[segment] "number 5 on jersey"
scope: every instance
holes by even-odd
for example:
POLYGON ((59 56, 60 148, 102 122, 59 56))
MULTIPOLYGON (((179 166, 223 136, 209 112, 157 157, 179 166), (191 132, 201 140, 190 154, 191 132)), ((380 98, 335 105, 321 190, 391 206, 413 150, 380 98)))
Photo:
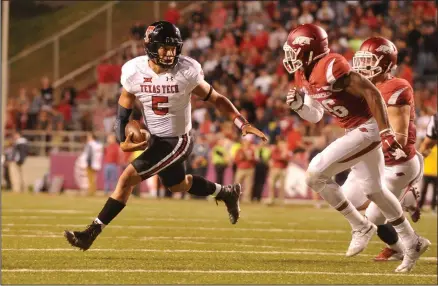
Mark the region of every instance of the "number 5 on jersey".
POLYGON ((168 97, 166 96, 152 96, 152 109, 156 115, 161 115, 161 116, 165 115, 169 112, 169 108, 167 107, 159 107, 159 104, 162 103, 168 103, 168 97))
POLYGON ((333 99, 326 99, 321 102, 323 106, 326 110, 332 114, 337 117, 342 118, 348 115, 349 113, 349 112, 344 106, 340 106, 340 105, 335 106, 334 107, 335 103, 333 99))

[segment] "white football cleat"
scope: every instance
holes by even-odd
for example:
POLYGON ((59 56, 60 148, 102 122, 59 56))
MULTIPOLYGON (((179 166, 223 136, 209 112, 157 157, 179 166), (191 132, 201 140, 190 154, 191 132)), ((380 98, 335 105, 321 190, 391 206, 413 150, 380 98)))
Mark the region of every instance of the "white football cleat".
POLYGON ((352 239, 346 254, 347 257, 351 257, 356 255, 363 251, 367 246, 370 240, 377 231, 377 226, 367 220, 367 221, 364 227, 358 230, 353 230, 352 233, 352 239))
POLYGON ((423 253, 428 249, 431 244, 431 243, 428 239, 418 236, 414 243, 406 249, 405 248, 404 257, 402 263, 396 268, 395 272, 403 273, 408 272, 412 270, 416 262, 423 253))

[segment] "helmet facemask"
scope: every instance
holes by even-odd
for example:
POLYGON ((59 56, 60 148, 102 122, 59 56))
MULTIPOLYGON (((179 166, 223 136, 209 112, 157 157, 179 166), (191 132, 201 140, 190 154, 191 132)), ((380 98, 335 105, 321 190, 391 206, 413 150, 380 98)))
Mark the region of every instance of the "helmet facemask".
POLYGON ((167 69, 172 68, 177 64, 179 57, 181 53, 183 43, 178 42, 176 43, 164 43, 154 42, 150 42, 145 44, 146 52, 150 59, 156 64, 163 68, 167 69), (159 49, 165 46, 170 46, 175 47, 175 51, 173 56, 169 56, 169 52, 165 50, 165 55, 161 56, 159 54, 159 49))
MULTIPOLYGON (((353 70, 361 74, 368 79, 370 79, 382 73, 383 71, 379 64, 383 56, 378 57, 374 54, 368 51, 357 51, 353 58, 353 70)), ((391 65, 387 68, 390 69, 391 65)))
POLYGON ((302 48, 297 48, 299 49, 295 50, 290 46, 286 42, 283 47, 283 49, 285 53, 285 57, 283 60, 283 64, 288 73, 293 74, 303 66, 303 62, 302 61, 298 59, 298 54, 300 53, 301 49, 302 48))

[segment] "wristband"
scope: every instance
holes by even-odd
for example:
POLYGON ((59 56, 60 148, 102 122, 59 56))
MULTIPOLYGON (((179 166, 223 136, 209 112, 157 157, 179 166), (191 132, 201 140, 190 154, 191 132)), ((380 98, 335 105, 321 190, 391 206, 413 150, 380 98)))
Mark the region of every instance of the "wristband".
POLYGON ((247 120, 241 115, 240 114, 236 116, 233 121, 236 126, 241 130, 244 126, 249 124, 247 120))
POLYGON ((392 132, 391 128, 387 128, 379 132, 379 134, 380 136, 385 133, 390 132, 388 133, 392 133, 392 132))

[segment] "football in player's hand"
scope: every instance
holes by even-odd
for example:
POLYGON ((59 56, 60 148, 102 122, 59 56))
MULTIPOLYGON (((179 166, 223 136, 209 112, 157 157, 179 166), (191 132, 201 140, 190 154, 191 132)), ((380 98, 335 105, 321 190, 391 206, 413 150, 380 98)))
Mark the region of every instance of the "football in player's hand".
POLYGON ((133 133, 132 140, 133 143, 140 143, 144 141, 148 141, 150 137, 150 134, 139 121, 135 120, 130 120, 126 126, 125 129, 125 136, 128 137, 128 136, 131 132, 133 133))

